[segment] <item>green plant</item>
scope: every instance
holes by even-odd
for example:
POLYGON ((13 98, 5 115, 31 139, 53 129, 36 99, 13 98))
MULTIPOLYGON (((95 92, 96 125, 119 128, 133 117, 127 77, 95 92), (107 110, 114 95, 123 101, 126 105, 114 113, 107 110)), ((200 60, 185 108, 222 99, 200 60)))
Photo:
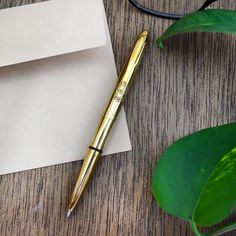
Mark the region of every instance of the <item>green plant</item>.
MULTIPOLYGON (((189 221, 193 232, 196 236, 208 235, 218 235, 236 229, 236 223, 225 227, 209 234, 201 234, 197 226, 209 227, 218 223, 228 216, 236 205, 236 123, 215 127, 203 130, 181 139, 172 145, 164 152, 153 173, 152 184, 152 188, 154 196, 159 206, 169 213, 189 221)), ((157 39, 157 43, 160 48, 163 48, 163 40, 180 33, 195 32, 219 32, 236 34, 236 11, 224 10, 206 10, 190 14, 177 21, 173 24, 157 39)))
POLYGON ((163 40, 167 38, 178 34, 190 32, 220 32, 227 33, 236 34, 236 11, 228 10, 223 10, 217 9, 219 10, 207 10, 195 12, 186 16, 172 24, 157 40, 157 43, 160 48, 163 48, 163 40))
MULTIPOLYGON (((230 214, 236 203, 236 123, 210 128, 197 132, 187 137, 181 139, 168 148, 163 154, 154 171, 152 182, 152 188, 154 196, 160 207, 169 213, 189 221, 192 227, 193 232, 197 235, 203 235, 197 230, 197 225, 204 226, 211 226, 218 223, 230 214)), ((236 228, 236 223, 208 235, 214 235, 217 233, 222 233, 232 229, 236 228)))

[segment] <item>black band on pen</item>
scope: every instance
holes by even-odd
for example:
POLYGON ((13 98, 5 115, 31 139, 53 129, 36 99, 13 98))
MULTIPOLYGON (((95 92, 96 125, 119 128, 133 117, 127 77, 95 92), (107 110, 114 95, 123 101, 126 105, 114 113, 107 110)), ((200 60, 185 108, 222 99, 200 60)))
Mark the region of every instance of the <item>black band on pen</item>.
POLYGON ((103 152, 103 151, 92 146, 89 146, 89 148, 102 154, 103 152))

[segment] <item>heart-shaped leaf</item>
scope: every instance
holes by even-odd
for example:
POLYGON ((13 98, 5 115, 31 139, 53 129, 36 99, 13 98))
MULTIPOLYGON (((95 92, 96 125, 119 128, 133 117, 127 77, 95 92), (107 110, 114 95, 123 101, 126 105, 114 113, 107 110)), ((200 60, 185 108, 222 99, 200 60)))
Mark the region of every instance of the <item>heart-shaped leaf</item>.
POLYGON ((223 156, 212 172, 201 194, 197 205, 196 206, 194 214, 194 221, 199 224, 205 226, 211 225, 216 223, 222 220, 229 215, 232 209, 236 203, 236 148, 235 148, 223 156))
POLYGON ((229 215, 236 204, 236 127, 236 123, 220 126, 203 130, 181 139, 168 148, 162 156, 155 169, 153 174, 152 185, 154 196, 160 207, 169 213, 187 220, 202 226, 209 226, 217 223, 229 215))
POLYGON ((177 34, 191 32, 219 32, 236 34, 236 11, 230 10, 223 10, 220 9, 216 10, 208 10, 200 11, 189 14, 172 24, 157 40, 157 43, 161 49, 162 48, 164 47, 162 41, 167 38, 177 34))

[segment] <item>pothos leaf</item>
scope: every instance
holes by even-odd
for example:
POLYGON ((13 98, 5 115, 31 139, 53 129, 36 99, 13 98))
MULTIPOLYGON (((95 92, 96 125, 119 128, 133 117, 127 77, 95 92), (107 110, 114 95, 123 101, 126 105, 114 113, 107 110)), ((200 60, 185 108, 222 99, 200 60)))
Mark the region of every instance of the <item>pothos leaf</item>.
POLYGON ((194 221, 199 224, 205 226, 211 225, 218 222, 222 220, 229 215, 232 209, 236 203, 236 191, 234 190, 236 185, 236 147, 229 152, 223 156, 215 167, 206 183, 206 184, 199 198, 198 204, 196 206, 194 214, 194 221))
POLYGON ((236 34, 236 11, 230 10, 226 10, 219 9, 215 10, 208 10, 200 11, 189 14, 178 20, 174 23, 157 39, 157 43, 160 48, 164 48, 163 44, 163 40, 174 35, 182 33, 193 32, 218 32, 236 34))
POLYGON ((152 189, 156 200, 161 208, 174 215, 185 219, 195 224, 203 226, 210 226, 219 222, 229 215, 236 204, 236 123, 225 125, 203 130, 181 139, 168 148, 163 154, 154 171, 152 181, 152 189))

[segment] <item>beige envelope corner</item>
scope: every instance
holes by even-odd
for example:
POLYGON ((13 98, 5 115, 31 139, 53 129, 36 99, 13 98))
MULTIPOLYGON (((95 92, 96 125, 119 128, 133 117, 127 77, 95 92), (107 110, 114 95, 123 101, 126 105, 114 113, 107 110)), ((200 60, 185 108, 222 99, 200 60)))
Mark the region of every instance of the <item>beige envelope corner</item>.
MULTIPOLYGON (((96 128, 101 115, 115 85, 117 76, 107 24, 104 25, 104 10, 100 0, 53 0, 51 1, 8 9, 0 10, 0 35, 6 35, 0 38, 0 51, 3 50, 4 54, 0 54, 0 65, 5 67, 0 68, 0 175, 25 170, 73 161, 82 159, 96 128), (16 16, 23 21, 14 21, 16 16), (43 20, 42 25, 35 18, 43 20), (62 17, 65 22, 61 25, 62 21, 58 17, 62 17), (32 25, 36 24, 39 30, 35 29, 32 25), (15 33, 20 36, 15 40, 15 33), (27 27, 21 29, 21 24, 27 27), (1 47, 4 42, 6 47, 1 47)), ((130 140, 124 110, 122 109, 108 141, 104 154, 109 154, 131 150, 130 140)))

